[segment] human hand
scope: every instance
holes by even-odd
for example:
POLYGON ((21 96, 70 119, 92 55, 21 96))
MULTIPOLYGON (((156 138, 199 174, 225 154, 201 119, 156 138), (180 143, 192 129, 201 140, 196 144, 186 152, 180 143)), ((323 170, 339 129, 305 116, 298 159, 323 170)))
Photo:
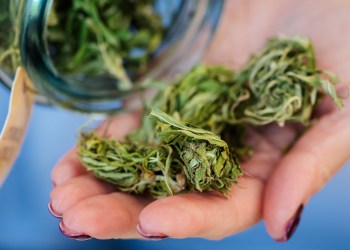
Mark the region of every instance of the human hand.
MULTIPOLYGON (((306 204, 310 197, 322 187, 350 156, 350 151, 346 147, 350 140, 350 118, 349 101, 346 101, 344 110, 335 110, 330 100, 324 99, 317 112, 320 118, 317 123, 299 139, 286 156, 282 154, 282 150, 297 137, 298 129, 291 125, 281 128, 273 124, 249 131, 247 141, 254 149, 255 154, 252 159, 241 165, 250 176, 241 177, 239 185, 232 187, 231 196, 226 199, 214 193, 194 193, 177 195, 154 201, 147 198, 116 192, 110 185, 96 179, 80 165, 74 149, 60 160, 51 175, 56 186, 51 195, 51 208, 64 218, 61 226, 65 233, 71 236, 88 235, 99 239, 116 238, 138 238, 137 224, 142 235, 151 238, 163 238, 167 236, 176 238, 197 237, 216 239, 225 237, 247 228, 264 218, 268 231, 274 239, 284 241, 290 237, 297 224, 301 204, 306 204)), ((205 61, 209 63, 230 65, 237 69, 251 53, 263 45, 268 37, 280 34, 298 34, 310 37, 314 41, 319 68, 331 70, 337 74, 343 83, 349 82, 350 74, 346 71, 347 61, 343 60, 350 52, 350 48, 345 42, 350 35, 343 32, 341 41, 336 28, 347 21, 350 5, 339 2, 319 0, 319 7, 308 1, 287 0, 280 3, 275 0, 263 1, 238 1, 229 0, 226 6, 221 26, 205 61), (333 7, 333 16, 326 11, 333 7), (314 18, 319 22, 311 22, 314 18), (318 14, 323 18, 317 19, 318 14), (328 13, 324 18, 323 13, 328 13)), ((139 125, 139 114, 125 114, 114 118, 109 125, 109 134, 119 139, 139 125)))

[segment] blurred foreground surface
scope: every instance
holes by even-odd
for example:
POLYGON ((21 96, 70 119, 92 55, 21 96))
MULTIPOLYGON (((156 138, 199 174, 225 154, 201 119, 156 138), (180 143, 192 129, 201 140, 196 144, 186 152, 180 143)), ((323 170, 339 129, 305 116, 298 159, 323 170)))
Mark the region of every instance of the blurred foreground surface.
MULTIPOLYGON (((175 240, 169 239, 161 241, 112 240, 106 241, 91 240, 83 242, 76 241, 65 238, 58 229, 58 221, 48 212, 47 207, 51 185, 50 173, 55 163, 75 142, 75 138, 78 127, 88 118, 59 109, 40 106, 36 106, 33 113, 31 122, 23 148, 22 152, 16 163, 5 184, 0 190, 0 250, 73 249, 121 249, 168 250, 189 249, 194 250, 253 249, 319 249, 350 249, 350 190, 350 162, 345 166, 320 193, 315 196, 305 208, 299 227, 296 233, 288 243, 275 243, 268 235, 262 223, 244 232, 220 241, 211 241, 200 239, 175 240)), ((0 129, 5 120, 9 96, 9 91, 0 85, 0 129)))

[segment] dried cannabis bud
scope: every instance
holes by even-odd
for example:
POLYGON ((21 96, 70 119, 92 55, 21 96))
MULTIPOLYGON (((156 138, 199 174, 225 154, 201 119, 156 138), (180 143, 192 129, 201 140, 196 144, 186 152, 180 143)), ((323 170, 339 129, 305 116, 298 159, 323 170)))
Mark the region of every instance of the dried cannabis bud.
POLYGON ((98 137, 93 133, 82 133, 79 143, 79 154, 82 162, 86 168, 94 173, 99 178, 115 185, 120 191, 141 194, 147 191, 154 197, 159 198, 175 193, 178 193, 185 189, 186 182, 180 165, 175 161, 171 162, 172 149, 168 146, 138 144, 137 142, 127 140, 122 142, 102 137, 98 137))
POLYGON ((47 39, 55 66, 59 72, 68 75, 82 74, 90 76, 101 75, 109 75, 115 77, 120 80, 121 87, 124 89, 131 89, 131 83, 128 77, 134 77, 144 72, 148 62, 163 38, 164 29, 161 17, 153 7, 155 0, 107 0, 103 1, 97 0, 74 0, 72 1, 54 1, 52 10, 49 17, 47 33, 47 39))
MULTIPOLYGON (((124 90, 132 88, 130 79, 138 76, 144 72, 148 64, 162 40, 165 30, 161 16, 154 9, 155 0, 107 0, 103 1, 95 0, 75 0, 71 1, 54 1, 49 17, 45 36, 51 58, 57 70, 67 76, 81 78, 82 75, 89 76, 101 76, 110 77, 118 80, 118 86, 124 90)), ((0 18, 0 67, 9 73, 13 73, 21 65, 20 52, 18 45, 20 33, 21 10, 22 10, 26 0, 0 0, 1 13, 0 18)))
POLYGON ((238 177, 242 175, 242 171, 234 155, 229 150, 227 143, 218 136, 211 132, 203 129, 190 127, 183 124, 177 120, 163 112, 155 110, 151 112, 150 116, 158 119, 158 130, 156 134, 160 144, 170 145, 180 157, 183 162, 184 167, 183 169, 189 182, 189 185, 200 191, 213 190, 217 190, 225 195, 228 195, 231 184, 236 182, 238 177))
POLYGON ((115 140, 110 140, 106 138, 98 138, 94 133, 83 133, 79 143, 79 154, 84 165, 98 177, 115 185, 121 191, 137 193, 149 192, 153 197, 158 198, 178 193, 187 190, 196 190, 200 191, 217 190, 223 194, 228 196, 231 185, 236 182, 238 177, 243 174, 236 159, 230 152, 227 144, 216 135, 208 131, 187 126, 174 118, 159 110, 155 110, 150 113, 150 118, 156 118, 158 126, 156 134, 158 140, 158 144, 141 144, 135 141, 126 141, 122 143, 115 140))
POLYGON ((294 37, 278 38, 270 39, 262 52, 256 55, 252 56, 243 69, 236 77, 237 84, 246 84, 250 92, 249 104, 243 110, 244 116, 240 118, 240 122, 256 125, 262 125, 274 122, 282 125, 287 121, 297 121, 307 125, 310 120, 311 115, 320 93, 320 87, 327 94, 331 96, 338 107, 342 107, 342 104, 336 94, 334 86, 336 82, 336 77, 331 73, 317 69, 316 64, 314 51, 310 40, 303 37, 296 36, 294 37))
MULTIPOLYGON (((137 155, 137 164, 128 164, 129 170, 135 173, 133 185, 128 191, 139 193, 147 190, 156 198, 178 192, 196 190, 200 191, 217 190, 227 196, 231 184, 236 182, 242 172, 232 151, 238 152, 245 148, 242 135, 245 127, 253 125, 257 126, 276 122, 281 125, 290 121, 297 121, 307 125, 318 99, 323 93, 319 88, 332 97, 337 106, 341 107, 342 103, 336 94, 334 86, 337 81, 332 74, 316 68, 314 52, 310 40, 300 37, 271 39, 264 50, 259 54, 251 57, 241 72, 236 73, 224 67, 199 65, 177 79, 154 99, 151 105, 159 108, 166 113, 155 111, 150 115, 157 120, 145 119, 140 129, 128 135, 125 145, 115 142, 108 151, 115 150, 114 154, 122 158, 137 155), (158 178, 152 177, 153 182, 145 181, 144 176, 153 176, 151 172, 158 178), (148 183, 136 190, 137 183, 148 183), (154 154, 158 163, 155 168, 150 162, 155 163, 154 154), (214 134, 221 134, 224 141, 214 134), (228 148, 227 141, 233 149, 228 148), (129 149, 123 153, 124 148, 129 149)), ((104 169, 99 169, 100 164, 106 164, 100 157, 105 157, 105 147, 101 144, 106 140, 84 135, 80 143, 82 162, 98 176, 112 183, 125 176, 125 170, 119 169, 106 177, 104 169), (92 149, 86 146, 94 143, 98 144, 92 149), (98 152, 96 148, 104 150, 98 152)))
POLYGON ((198 65, 190 71, 176 80, 156 97, 151 106, 156 106, 165 112, 169 114, 178 116, 181 120, 194 126, 209 130, 214 133, 220 134, 227 125, 227 110, 238 105, 249 96, 245 88, 237 85, 235 81, 236 73, 229 69, 222 66, 210 66, 198 65))

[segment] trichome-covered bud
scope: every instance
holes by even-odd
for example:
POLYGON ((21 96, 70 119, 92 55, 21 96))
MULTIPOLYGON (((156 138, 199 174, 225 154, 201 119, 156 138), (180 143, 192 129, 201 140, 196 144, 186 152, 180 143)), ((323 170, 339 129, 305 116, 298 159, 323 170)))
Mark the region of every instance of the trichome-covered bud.
POLYGON ((159 110, 153 110, 149 117, 154 117, 158 119, 158 126, 157 137, 161 145, 165 144, 171 146, 181 160, 182 164, 188 183, 190 189, 195 189, 199 191, 216 190, 227 196, 232 183, 236 183, 238 177, 242 175, 242 171, 236 158, 230 151, 227 143, 218 136, 209 131, 197 128, 187 126, 174 118, 159 110))
POLYGON ((337 97, 334 86, 336 82, 335 76, 328 72, 320 70, 316 67, 315 54, 310 40, 306 38, 296 36, 294 37, 285 37, 270 39, 262 52, 256 55, 252 56, 243 69, 237 76, 237 80, 238 84, 245 84, 248 88, 251 95, 249 103, 244 109, 244 116, 241 120, 242 122, 257 125, 263 125, 274 122, 282 125, 287 121, 298 121, 302 123, 307 124, 310 120, 311 115, 320 93, 321 87, 325 93, 331 96, 338 107, 342 106, 341 100, 337 97))

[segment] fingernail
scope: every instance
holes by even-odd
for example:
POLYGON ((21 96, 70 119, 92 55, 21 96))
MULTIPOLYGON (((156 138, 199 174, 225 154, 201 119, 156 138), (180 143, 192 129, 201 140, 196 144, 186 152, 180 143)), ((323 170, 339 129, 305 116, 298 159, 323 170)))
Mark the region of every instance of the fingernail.
POLYGON ((291 238, 298 226, 301 218, 301 216, 304 206, 302 203, 297 210, 294 216, 288 222, 285 229, 285 234, 282 238, 275 240, 278 242, 285 242, 289 240, 291 238))
POLYGON ((143 237, 148 239, 159 240, 164 239, 169 237, 163 234, 159 234, 149 233, 144 232, 139 223, 136 228, 137 228, 138 233, 143 237))
POLYGON ((51 202, 49 202, 48 205, 48 209, 51 214, 55 217, 58 218, 62 218, 62 215, 55 211, 52 206, 51 202))
POLYGON ((70 229, 65 226, 62 220, 61 221, 59 224, 59 228, 62 234, 67 237, 71 239, 82 241, 91 239, 92 238, 88 235, 82 233, 78 233, 70 229))

